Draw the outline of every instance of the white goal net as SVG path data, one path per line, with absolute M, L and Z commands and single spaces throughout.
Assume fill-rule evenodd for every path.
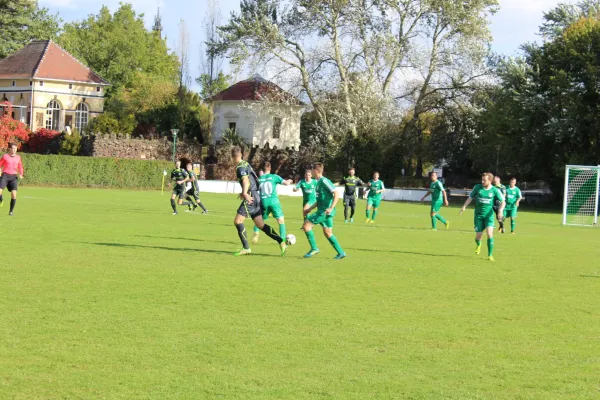
M 600 166 L 596 167 L 592 166 L 577 166 L 569 165 L 566 167 L 565 180 L 565 186 L 563 208 L 563 225 L 594 226 L 598 224 L 600 174 Z

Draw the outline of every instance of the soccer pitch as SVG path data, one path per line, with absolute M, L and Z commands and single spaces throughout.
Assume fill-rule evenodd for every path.
M 516 235 L 496 235 L 495 263 L 487 262 L 485 240 L 481 257 L 474 255 L 473 206 L 460 218 L 458 204 L 440 211 L 451 223 L 451 231 L 430 231 L 429 205 L 383 203 L 375 226 L 364 225 L 364 201 L 359 201 L 356 224 L 343 225 L 343 206 L 338 204 L 335 231 L 349 258 L 333 262 L 334 252 L 318 228 L 316 236 L 322 254 L 308 261 L 301 257 L 309 249 L 301 226 L 301 199 L 282 198 L 288 229 L 299 240 L 282 259 L 276 245 L 263 234 L 252 256 L 237 258 L 230 255 L 241 247 L 232 220 L 240 201 L 234 196 L 202 194 L 210 215 L 182 212 L 172 217 L 167 193 L 22 187 L 14 218 L 8 217 L 7 203 L 0 211 L 4 259 L 0 267 L 0 399 L 452 399 L 597 399 L 600 395 L 600 229 L 562 227 L 560 215 L 520 211 Z

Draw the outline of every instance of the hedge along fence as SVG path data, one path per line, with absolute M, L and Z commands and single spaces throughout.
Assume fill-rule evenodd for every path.
M 24 185 L 86 187 L 115 188 L 140 189 L 160 189 L 162 184 L 163 172 L 166 169 L 169 174 L 173 167 L 172 163 L 168 161 L 130 160 L 126 159 L 84 157 L 57 155 L 44 155 L 20 153 L 24 167 Z

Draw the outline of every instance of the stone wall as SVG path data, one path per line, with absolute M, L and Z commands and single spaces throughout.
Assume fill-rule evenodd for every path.
M 315 158 L 314 153 L 308 149 L 302 148 L 298 151 L 290 150 L 280 150 L 252 148 L 244 152 L 243 158 L 250 163 L 257 173 L 261 169 L 264 162 L 269 161 L 272 166 L 272 172 L 281 176 L 285 179 L 292 179 L 297 180 L 303 176 L 305 168 L 308 168 L 314 162 L 322 160 Z M 231 162 L 230 147 L 226 146 L 210 146 L 206 162 L 206 179 L 227 180 L 236 180 L 235 167 Z
M 109 135 L 97 135 L 85 137 L 82 141 L 81 155 L 97 157 L 110 157 L 128 159 L 167 160 L 172 160 L 172 149 L 173 143 L 166 138 L 156 139 L 140 139 L 128 138 L 113 134 Z M 186 140 L 178 140 L 177 144 L 176 155 L 178 159 L 185 158 L 195 162 L 202 162 L 202 145 L 196 141 Z

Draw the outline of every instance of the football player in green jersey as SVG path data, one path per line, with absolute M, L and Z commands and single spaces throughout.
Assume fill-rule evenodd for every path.
M 379 173 L 375 172 L 373 175 L 373 179 L 369 181 L 367 185 L 369 189 L 368 194 L 367 200 L 366 217 L 366 223 L 371 223 L 371 224 L 375 222 L 382 198 L 382 194 L 385 190 L 383 182 L 379 180 Z M 372 215 L 371 214 L 371 209 L 373 210 Z
M 354 222 L 354 218 L 356 203 L 357 191 L 357 187 L 364 185 L 363 181 L 359 178 L 355 176 L 355 169 L 350 167 L 349 171 L 348 176 L 343 178 L 339 184 L 344 186 L 344 215 L 345 223 L 349 223 L 348 216 L 348 208 L 350 208 L 350 222 L 353 223 Z
M 494 212 L 497 212 L 499 227 L 498 232 L 505 233 L 504 224 L 504 216 L 505 215 L 498 213 L 499 207 L 499 203 L 497 200 L 494 205 Z M 501 183 L 501 177 L 497 175 L 496 175 L 493 182 L 494 186 L 499 190 L 505 199 L 506 199 L 506 186 Z
M 198 177 L 194 171 L 192 163 L 188 163 L 186 168 L 188 175 L 188 182 L 190 186 L 187 189 L 186 193 L 187 197 L 190 201 L 190 209 L 193 205 L 193 211 L 199 206 L 203 209 L 203 214 L 207 214 L 208 212 L 206 208 L 201 201 L 199 195 L 199 186 Z
M 503 215 L 505 204 L 504 198 L 499 189 L 492 185 L 493 174 L 485 172 L 482 176 L 482 183 L 475 186 L 461 210 L 460 215 L 464 212 L 470 203 L 475 199 L 476 205 L 474 217 L 474 221 L 476 236 L 476 254 L 480 254 L 481 250 L 481 240 L 485 231 L 487 235 L 488 255 L 489 261 L 494 261 L 493 255 L 494 241 L 493 237 L 494 231 L 494 202 L 499 201 L 499 207 L 498 212 L 499 216 Z
M 430 186 L 430 190 L 422 197 L 421 201 L 424 201 L 428 196 L 432 196 L 430 213 L 432 225 L 432 230 L 437 230 L 437 220 L 440 220 L 446 226 L 446 230 L 448 230 L 450 225 L 448 221 L 447 221 L 439 214 L 442 204 L 447 207 L 449 205 L 446 191 L 443 185 L 439 180 L 436 172 L 431 172 L 430 177 L 432 182 Z
M 311 247 L 310 251 L 303 257 L 308 258 L 312 257 L 319 253 L 313 230 L 314 225 L 321 225 L 323 228 L 323 233 L 337 253 L 334 259 L 338 260 L 347 257 L 333 233 L 333 222 L 336 211 L 336 206 L 341 196 L 336 190 L 333 184 L 330 180 L 323 176 L 324 168 L 323 163 L 315 163 L 313 167 L 313 175 L 317 181 L 316 194 L 317 201 L 309 208 L 309 212 L 316 208 L 316 212 L 309 215 L 303 226 L 304 231 Z
M 509 186 L 506 190 L 506 206 L 504 212 L 504 218 L 511 218 L 511 232 L 513 235 L 515 234 L 516 222 L 518 208 L 523 197 L 520 189 L 516 185 L 517 181 L 515 177 L 511 177 Z
M 236 176 L 242 188 L 240 196 L 243 201 L 237 211 L 234 221 L 243 249 L 233 255 L 240 256 L 251 255 L 251 250 L 248 242 L 247 233 L 244 224 L 245 218 L 251 218 L 259 229 L 262 229 L 268 236 L 279 244 L 281 251 L 281 255 L 284 256 L 287 249 L 287 245 L 284 239 L 279 236 L 270 226 L 264 223 L 263 218 L 263 212 L 259 190 L 258 181 L 258 177 L 248 162 L 242 160 L 242 149 L 238 146 L 234 146 L 231 151 L 232 160 L 236 165 Z
M 304 220 L 306 220 L 309 210 L 312 206 L 316 204 L 316 189 L 317 181 L 314 179 L 312 179 L 312 172 L 309 168 L 305 172 L 304 179 L 300 180 L 293 190 L 295 192 L 301 190 L 303 195 L 303 210 Z
M 178 199 L 178 205 L 184 205 L 188 206 L 190 205 L 189 201 L 184 203 L 184 199 L 186 196 L 186 183 L 189 179 L 188 174 L 185 170 L 181 168 L 181 161 L 177 161 L 175 164 L 175 169 L 171 173 L 171 181 L 174 182 L 174 186 L 171 198 L 171 204 L 173 211 L 173 215 L 177 215 L 176 199 Z M 169 187 L 173 184 L 169 181 Z
M 264 173 L 260 175 L 258 180 L 262 206 L 263 208 L 263 220 L 266 221 L 271 214 L 278 222 L 280 229 L 279 235 L 285 239 L 286 237 L 286 229 L 284 215 L 279 199 L 277 191 L 277 185 L 282 185 L 287 186 L 294 182 L 291 180 L 285 180 L 276 174 L 271 174 L 271 166 L 270 162 L 264 162 L 263 169 Z M 260 232 L 259 228 L 255 225 L 252 241 L 253 244 L 258 243 Z

